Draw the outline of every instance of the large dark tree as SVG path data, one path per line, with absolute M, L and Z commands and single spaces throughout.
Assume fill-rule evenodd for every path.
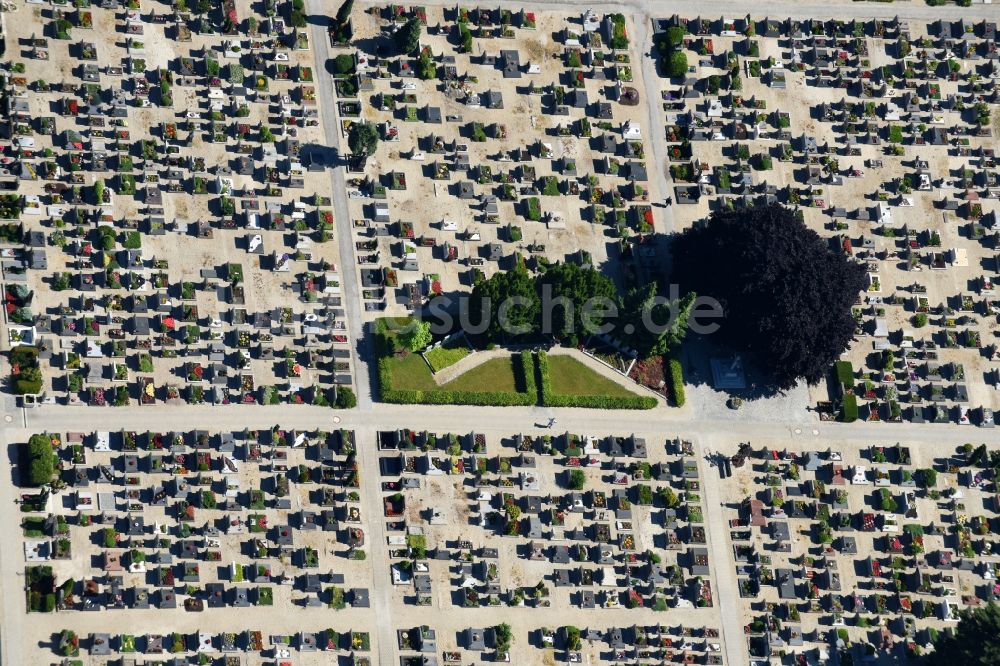
M 673 280 L 686 290 L 719 300 L 724 312 L 718 335 L 732 348 L 750 353 L 772 376 L 776 386 L 783 390 L 795 385 L 799 377 L 816 384 L 852 339 L 856 328 L 851 309 L 863 287 L 864 267 L 832 249 L 824 240 L 798 220 L 792 211 L 777 204 L 733 212 L 720 212 L 676 237 L 673 247 Z
M 935 651 L 926 658 L 926 666 L 994 666 L 1000 663 L 1000 606 L 990 601 L 989 604 L 962 612 L 960 621 L 954 633 L 941 632 L 934 644 Z

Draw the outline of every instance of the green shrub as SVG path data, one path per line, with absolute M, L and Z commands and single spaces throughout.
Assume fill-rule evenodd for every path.
M 686 33 L 684 28 L 677 26 L 672 26 L 665 31 L 667 45 L 672 48 L 682 45 Z
M 675 358 L 669 358 L 667 368 L 669 376 L 671 395 L 676 406 L 680 407 L 684 405 L 686 401 L 682 366 L 679 360 Z
M 837 361 L 835 364 L 835 371 L 838 382 L 846 388 L 851 388 L 854 383 L 854 371 L 853 364 L 849 361 Z
M 917 471 L 917 480 L 920 485 L 925 488 L 934 488 L 937 484 L 937 472 L 932 468 L 925 468 Z
M 676 78 L 686 75 L 688 68 L 688 62 L 686 54 L 682 51 L 678 50 L 672 52 L 665 58 L 664 67 L 667 73 L 670 78 Z
M 26 456 L 24 460 L 27 466 L 27 485 L 34 486 L 41 486 L 51 482 L 56 473 L 57 465 L 57 457 L 53 449 L 52 442 L 53 437 L 46 433 L 32 435 L 26 446 Z
M 841 421 L 849 423 L 857 420 L 858 416 L 858 406 L 856 397 L 852 394 L 844 395 L 841 411 L 839 417 Z
M 350 409 L 357 406 L 357 398 L 352 388 L 348 386 L 338 386 L 336 392 L 335 407 L 342 409 Z
M 525 200 L 526 211 L 525 216 L 527 220 L 538 221 L 541 219 L 541 212 L 539 199 L 536 197 L 531 197 Z
M 42 374 L 38 362 L 38 349 L 28 346 L 19 346 L 11 350 L 9 360 L 12 371 L 13 392 L 18 395 L 39 393 L 42 387 Z
M 353 72 L 355 66 L 353 57 L 347 54 L 340 54 L 334 60 L 334 66 L 335 72 L 339 75 L 347 75 Z

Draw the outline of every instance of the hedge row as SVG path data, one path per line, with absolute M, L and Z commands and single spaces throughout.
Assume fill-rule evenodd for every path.
M 550 395 L 548 402 L 543 402 L 543 406 L 556 407 L 577 407 L 597 409 L 654 409 L 658 404 L 656 398 L 649 396 L 637 396 L 632 397 L 620 396 L 586 396 Z
M 839 415 L 839 420 L 848 423 L 856 421 L 859 415 L 859 410 L 856 396 L 852 394 L 845 394 L 843 398 L 842 409 Z
M 515 377 L 519 372 L 526 392 L 519 393 L 496 391 L 484 391 L 480 392 L 437 390 L 429 391 L 406 389 L 393 389 L 392 384 L 392 376 L 388 356 L 380 356 L 378 364 L 381 401 L 389 403 L 404 404 L 445 404 L 487 406 L 534 406 L 537 402 L 537 393 L 535 386 L 533 369 L 530 356 L 522 353 L 513 357 Z M 389 344 L 389 340 L 380 340 L 381 345 Z
M 540 391 L 539 394 L 541 405 L 546 406 L 551 405 L 552 394 L 550 374 L 550 370 L 546 352 L 540 350 L 537 354 L 535 360 L 535 367 L 537 374 L 537 380 Z
M 541 388 L 540 395 L 542 406 L 557 407 L 578 407 L 600 409 L 652 409 L 658 405 L 657 399 L 650 396 L 604 396 L 600 395 L 588 396 L 556 395 L 552 391 L 549 365 L 546 352 L 539 350 L 536 360 L 536 368 L 538 372 L 538 381 Z
M 518 361 L 515 365 L 515 373 L 520 372 L 520 378 L 515 374 L 515 380 L 520 379 L 525 393 L 536 397 L 536 403 L 538 394 L 535 373 L 535 361 L 532 352 L 527 350 L 521 352 L 517 357 Z
M 536 404 L 536 397 L 527 393 L 491 392 L 439 391 L 406 390 L 388 389 L 383 388 L 380 393 L 383 402 L 401 404 L 424 404 L 441 405 L 445 404 L 485 406 L 532 406 Z
M 686 400 L 682 366 L 679 360 L 675 358 L 670 358 L 668 362 L 668 370 L 671 394 L 674 400 L 676 406 L 680 407 L 684 405 Z
M 854 373 L 853 364 L 849 361 L 837 361 L 834 365 L 835 372 L 837 380 L 845 389 L 849 389 L 853 388 L 854 382 Z
M 58 459 L 53 448 L 51 435 L 43 433 L 32 435 L 24 447 L 22 461 L 22 485 L 37 487 L 45 485 L 53 481 L 57 473 Z

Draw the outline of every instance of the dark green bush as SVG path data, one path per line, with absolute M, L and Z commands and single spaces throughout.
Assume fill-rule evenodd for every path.
M 684 405 L 686 401 L 682 366 L 678 359 L 672 358 L 668 361 L 668 370 L 671 394 L 673 398 L 675 405 L 679 407 Z
M 844 396 L 841 412 L 839 417 L 841 421 L 849 423 L 857 420 L 859 414 L 858 409 L 857 398 L 852 394 L 848 394 Z

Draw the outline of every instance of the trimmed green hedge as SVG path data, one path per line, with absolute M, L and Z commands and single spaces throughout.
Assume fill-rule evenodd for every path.
M 543 351 L 539 351 L 536 358 L 535 367 L 537 374 L 537 379 L 540 390 L 539 395 L 540 401 L 543 406 L 549 405 L 552 398 L 552 394 L 550 374 L 550 369 L 547 357 L 547 353 Z
M 540 397 L 542 406 L 557 407 L 579 407 L 599 409 L 651 409 L 657 406 L 658 401 L 650 396 L 582 396 L 560 395 L 554 394 L 551 387 L 550 370 L 546 352 L 540 350 L 537 355 L 535 367 L 538 373 L 538 381 L 540 388 Z
M 675 358 L 669 358 L 667 367 L 669 378 L 671 394 L 676 406 L 680 407 L 684 405 L 686 400 L 682 366 L 679 360 Z
M 535 360 L 531 351 L 523 351 L 518 355 L 520 366 L 521 376 L 523 379 L 525 393 L 529 395 L 535 396 L 535 402 L 537 403 L 538 390 L 537 389 L 535 373 Z
M 837 381 L 842 384 L 845 389 L 849 389 L 853 388 L 854 382 L 854 371 L 853 364 L 849 361 L 838 361 L 834 364 Z
M 856 396 L 852 394 L 846 394 L 843 398 L 842 409 L 838 419 L 848 423 L 856 421 L 859 415 L 857 400 Z

